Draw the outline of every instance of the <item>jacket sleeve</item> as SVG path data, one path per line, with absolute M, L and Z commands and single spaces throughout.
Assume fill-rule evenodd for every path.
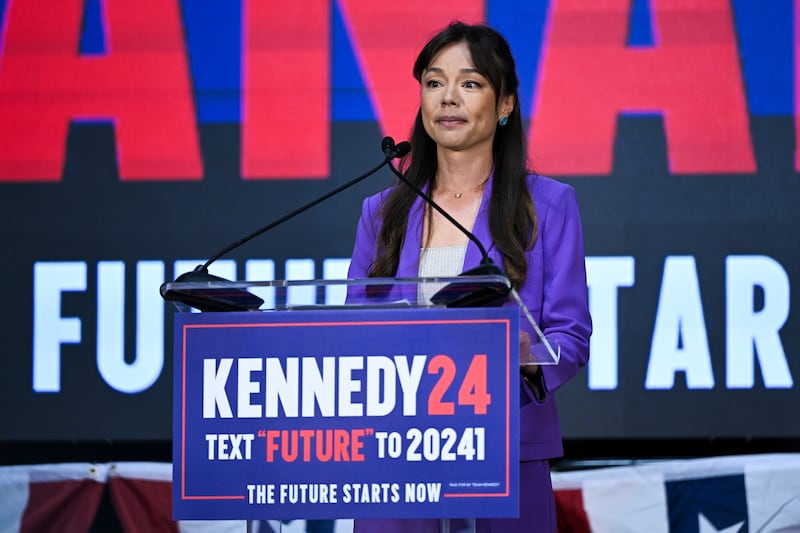
M 582 225 L 575 190 L 571 187 L 560 187 L 553 196 L 541 227 L 542 262 L 543 266 L 542 308 L 540 326 L 546 338 L 557 343 L 560 348 L 560 360 L 558 365 L 543 366 L 544 380 L 547 390 L 554 391 L 574 376 L 587 363 L 589 355 L 589 343 L 592 327 L 588 304 L 588 293 L 586 277 L 584 243 Z
M 380 195 L 376 195 L 365 199 L 362 205 L 362 209 L 357 228 L 354 247 L 348 272 L 348 279 L 366 278 L 375 259 L 376 247 L 379 229 L 377 213 L 379 207 Z M 363 287 L 349 286 L 347 292 L 347 303 L 353 303 L 365 302 L 367 296 Z

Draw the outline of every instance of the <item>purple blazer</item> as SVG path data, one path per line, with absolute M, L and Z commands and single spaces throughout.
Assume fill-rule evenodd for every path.
M 582 226 L 574 188 L 551 179 L 531 174 L 527 178 L 538 219 L 538 236 L 532 249 L 527 252 L 527 280 L 518 293 L 547 337 L 560 345 L 561 357 L 558 366 L 542 366 L 547 394 L 543 402 L 536 401 L 527 386 L 521 380 L 520 445 L 520 461 L 548 459 L 561 456 L 563 451 L 556 404 L 552 393 L 573 376 L 586 364 L 589 354 L 589 339 L 592 329 L 588 306 Z M 353 279 L 366 277 L 374 259 L 381 223 L 377 213 L 388 191 L 384 191 L 364 200 L 348 276 Z M 419 197 L 409 212 L 408 225 L 396 277 L 417 277 L 423 225 L 424 201 Z M 485 247 L 493 261 L 502 266 L 502 259 L 491 238 L 488 223 L 488 209 L 493 181 L 490 177 L 485 188 L 478 215 L 472 231 Z M 482 258 L 477 246 L 469 241 L 464 262 L 464 269 L 477 266 Z M 535 339 L 535 334 L 524 319 L 521 326 Z

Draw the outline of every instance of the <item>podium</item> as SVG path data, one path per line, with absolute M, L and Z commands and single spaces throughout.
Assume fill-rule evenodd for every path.
M 450 518 L 517 517 L 518 495 L 520 365 L 558 365 L 559 346 L 546 337 L 507 279 L 501 276 L 460 276 L 456 277 L 243 282 L 221 281 L 166 283 L 161 293 L 175 304 L 173 420 L 173 514 L 175 519 L 271 520 L 361 518 L 440 518 L 447 532 Z M 520 355 L 520 329 L 530 336 L 530 351 Z M 231 311 L 193 312 L 209 300 L 211 308 Z M 480 300 L 482 307 L 462 307 Z

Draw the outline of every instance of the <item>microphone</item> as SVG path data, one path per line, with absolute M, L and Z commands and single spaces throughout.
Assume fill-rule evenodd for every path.
M 175 279 L 175 283 L 196 283 L 231 282 L 229 280 L 210 274 L 207 269 L 212 263 L 226 254 L 271 229 L 287 221 L 339 193 L 357 184 L 387 165 L 394 170 L 390 163 L 392 159 L 405 156 L 411 149 L 410 143 L 405 142 L 395 145 L 395 141 L 390 137 L 385 137 L 380 144 L 385 157 L 382 162 L 363 174 L 264 226 L 213 254 L 204 264 L 198 266 L 192 271 L 184 273 Z M 261 298 L 244 289 L 225 287 L 186 289 L 167 288 L 167 284 L 161 284 L 160 293 L 165 300 L 180 302 L 203 311 L 241 311 L 256 310 L 264 303 Z
M 383 137 L 381 148 L 384 154 L 391 159 L 403 157 L 409 153 L 411 149 L 410 143 L 404 141 L 397 145 L 392 137 Z M 395 171 L 394 167 L 391 168 Z
M 480 264 L 459 274 L 459 276 L 498 276 L 503 278 L 506 282 L 490 282 L 486 281 L 471 283 L 451 283 L 443 288 L 431 297 L 431 302 L 448 307 L 468 307 L 499 306 L 504 302 L 511 289 L 510 283 L 505 273 L 501 267 L 492 261 L 481 241 L 441 207 L 428 195 L 404 176 L 399 170 L 392 165 L 390 159 L 388 167 L 401 181 L 465 235 L 478 247 L 482 257 Z M 389 149 L 399 151 L 403 150 L 403 156 L 410 151 L 410 144 L 404 141 L 394 148 L 394 141 L 385 137 L 384 141 L 391 140 L 391 147 L 384 147 L 384 153 Z M 407 149 L 402 145 L 409 145 Z

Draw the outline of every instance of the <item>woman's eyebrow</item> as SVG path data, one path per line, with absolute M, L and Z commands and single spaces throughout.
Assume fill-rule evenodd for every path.
M 477 74 L 483 76 L 481 72 L 476 69 L 472 68 L 463 68 L 458 71 L 463 74 Z M 437 67 L 430 67 L 425 69 L 425 73 L 430 72 L 442 73 L 445 71 L 441 68 Z

